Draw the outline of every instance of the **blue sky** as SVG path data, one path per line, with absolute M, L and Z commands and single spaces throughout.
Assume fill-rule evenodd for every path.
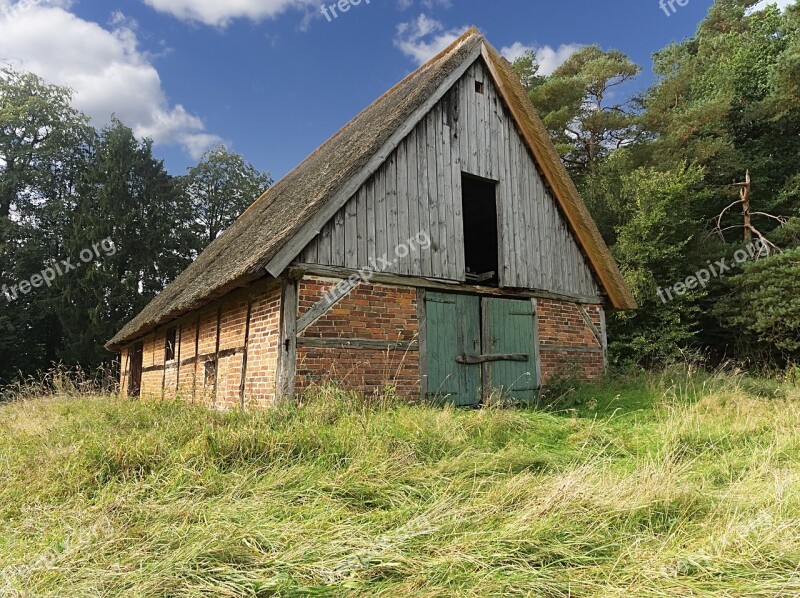
M 511 57 L 526 47 L 538 50 L 546 68 L 553 69 L 577 47 L 594 43 L 624 51 L 646 68 L 638 85 L 646 86 L 653 77 L 649 70 L 651 54 L 671 42 L 692 35 L 713 0 L 690 0 L 668 17 L 655 0 L 568 0 L 556 1 L 514 0 L 370 0 L 329 21 L 322 13 L 319 0 L 0 0 L 0 62 L 36 72 L 51 81 L 76 89 L 75 105 L 91 116 L 95 125 L 100 126 L 114 113 L 139 133 L 156 139 L 156 152 L 173 174 L 182 174 L 205 149 L 224 142 L 260 169 L 269 171 L 277 180 L 361 110 L 470 25 L 478 25 L 493 45 Z

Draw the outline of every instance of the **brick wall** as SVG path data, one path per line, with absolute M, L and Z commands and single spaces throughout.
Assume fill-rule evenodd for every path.
M 196 395 L 195 382 L 195 364 L 191 360 L 197 356 L 196 348 L 197 335 L 197 331 L 199 324 L 199 317 L 182 321 L 179 326 L 177 337 L 177 342 L 176 357 L 179 355 L 181 362 L 179 366 L 177 376 L 178 382 L 175 391 L 175 395 L 180 398 L 187 401 L 192 401 Z
M 402 397 L 417 399 L 420 391 L 419 351 L 406 349 L 384 350 L 341 348 L 320 348 L 298 347 L 296 385 L 299 390 L 310 386 L 336 381 L 344 388 L 369 394 L 381 392 L 389 387 Z M 301 337 L 323 339 L 364 339 L 397 342 L 398 341 L 418 341 L 417 289 L 382 285 L 360 284 L 303 333 Z M 340 281 L 309 277 L 299 282 L 298 304 L 301 317 Z
M 250 323 L 244 398 L 245 408 L 265 408 L 274 405 L 276 398 L 276 381 L 280 351 L 281 288 L 275 287 L 247 297 L 240 296 L 186 316 L 177 322 L 175 361 L 165 364 L 165 341 L 168 327 L 164 327 L 142 339 L 143 355 L 142 398 L 177 397 L 218 408 L 235 408 L 240 405 L 248 306 L 250 301 Z M 390 388 L 402 397 L 417 399 L 420 391 L 419 353 L 415 344 L 418 340 L 417 289 L 377 284 L 361 284 L 304 331 L 302 339 L 362 340 L 410 343 L 412 348 L 375 349 L 298 347 L 295 384 L 298 392 L 310 386 L 336 382 L 346 389 L 371 394 Z M 578 306 L 568 302 L 539 299 L 538 303 L 539 337 L 543 381 L 562 375 L 578 375 L 587 381 L 604 376 L 604 358 L 602 346 L 582 317 Z M 302 316 L 338 284 L 338 280 L 308 277 L 298 283 L 298 316 Z M 127 347 L 122 353 L 121 391 L 126 394 L 130 383 Z M 598 331 L 602 331 L 602 307 L 584 306 Z
M 544 382 L 553 377 L 576 375 L 582 379 L 589 381 L 601 378 L 605 373 L 603 348 L 581 314 L 579 306 L 569 302 L 539 299 L 538 303 L 539 336 L 542 376 Z M 602 331 L 601 306 L 589 305 L 584 307 L 598 331 Z
M 228 409 L 240 407 L 244 350 L 247 322 L 248 298 L 242 296 L 184 317 L 177 322 L 175 360 L 165 363 L 165 348 L 166 336 L 170 326 L 160 328 L 143 339 L 143 368 L 141 396 L 148 399 L 175 398 L 204 404 L 210 407 Z M 273 405 L 275 398 L 275 382 L 280 314 L 280 289 L 255 294 L 252 300 L 251 328 L 248 346 L 250 352 L 245 384 L 245 401 L 248 406 L 263 407 Z M 127 359 L 128 347 L 122 350 L 121 390 L 126 395 L 129 382 L 130 364 Z M 219 325 L 219 347 L 217 347 L 217 331 Z
M 250 337 L 248 345 L 248 357 L 245 396 L 245 408 L 264 408 L 272 406 L 276 399 L 275 394 L 279 343 L 280 345 L 280 323 L 281 289 L 276 289 L 259 297 L 257 301 L 253 301 L 250 322 Z

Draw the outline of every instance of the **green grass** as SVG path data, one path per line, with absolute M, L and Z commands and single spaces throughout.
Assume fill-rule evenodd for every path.
M 494 408 L 474 411 L 403 405 L 388 399 L 372 405 L 335 391 L 322 391 L 304 404 L 261 413 L 218 413 L 172 402 L 134 402 L 105 397 L 57 397 L 0 405 L 0 570 L 6 569 L 8 585 L 0 572 L 0 596 L 410 596 L 797 596 L 800 592 L 800 390 L 796 386 L 722 375 L 689 375 L 677 371 L 579 388 L 554 399 L 550 412 Z

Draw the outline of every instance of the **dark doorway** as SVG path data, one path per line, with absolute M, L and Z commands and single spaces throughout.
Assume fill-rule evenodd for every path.
M 498 225 L 496 192 L 497 182 L 462 173 L 462 193 L 466 278 L 467 283 L 489 286 L 498 286 L 499 276 Z
M 141 392 L 141 387 L 143 368 L 143 343 L 138 343 L 131 349 L 130 360 L 130 377 L 128 385 L 128 397 L 139 397 Z

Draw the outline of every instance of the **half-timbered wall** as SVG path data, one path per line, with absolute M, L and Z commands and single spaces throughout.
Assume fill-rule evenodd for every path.
M 365 268 L 378 258 L 387 258 L 387 273 L 465 282 L 465 269 L 461 182 L 461 172 L 497 181 L 497 193 L 501 287 L 526 288 L 583 297 L 598 297 L 600 290 L 558 207 L 545 185 L 533 159 L 480 59 L 405 139 L 382 166 L 321 231 L 298 258 L 300 262 L 348 268 Z M 406 257 L 399 257 L 394 250 L 421 232 L 430 234 L 431 249 L 412 252 Z

